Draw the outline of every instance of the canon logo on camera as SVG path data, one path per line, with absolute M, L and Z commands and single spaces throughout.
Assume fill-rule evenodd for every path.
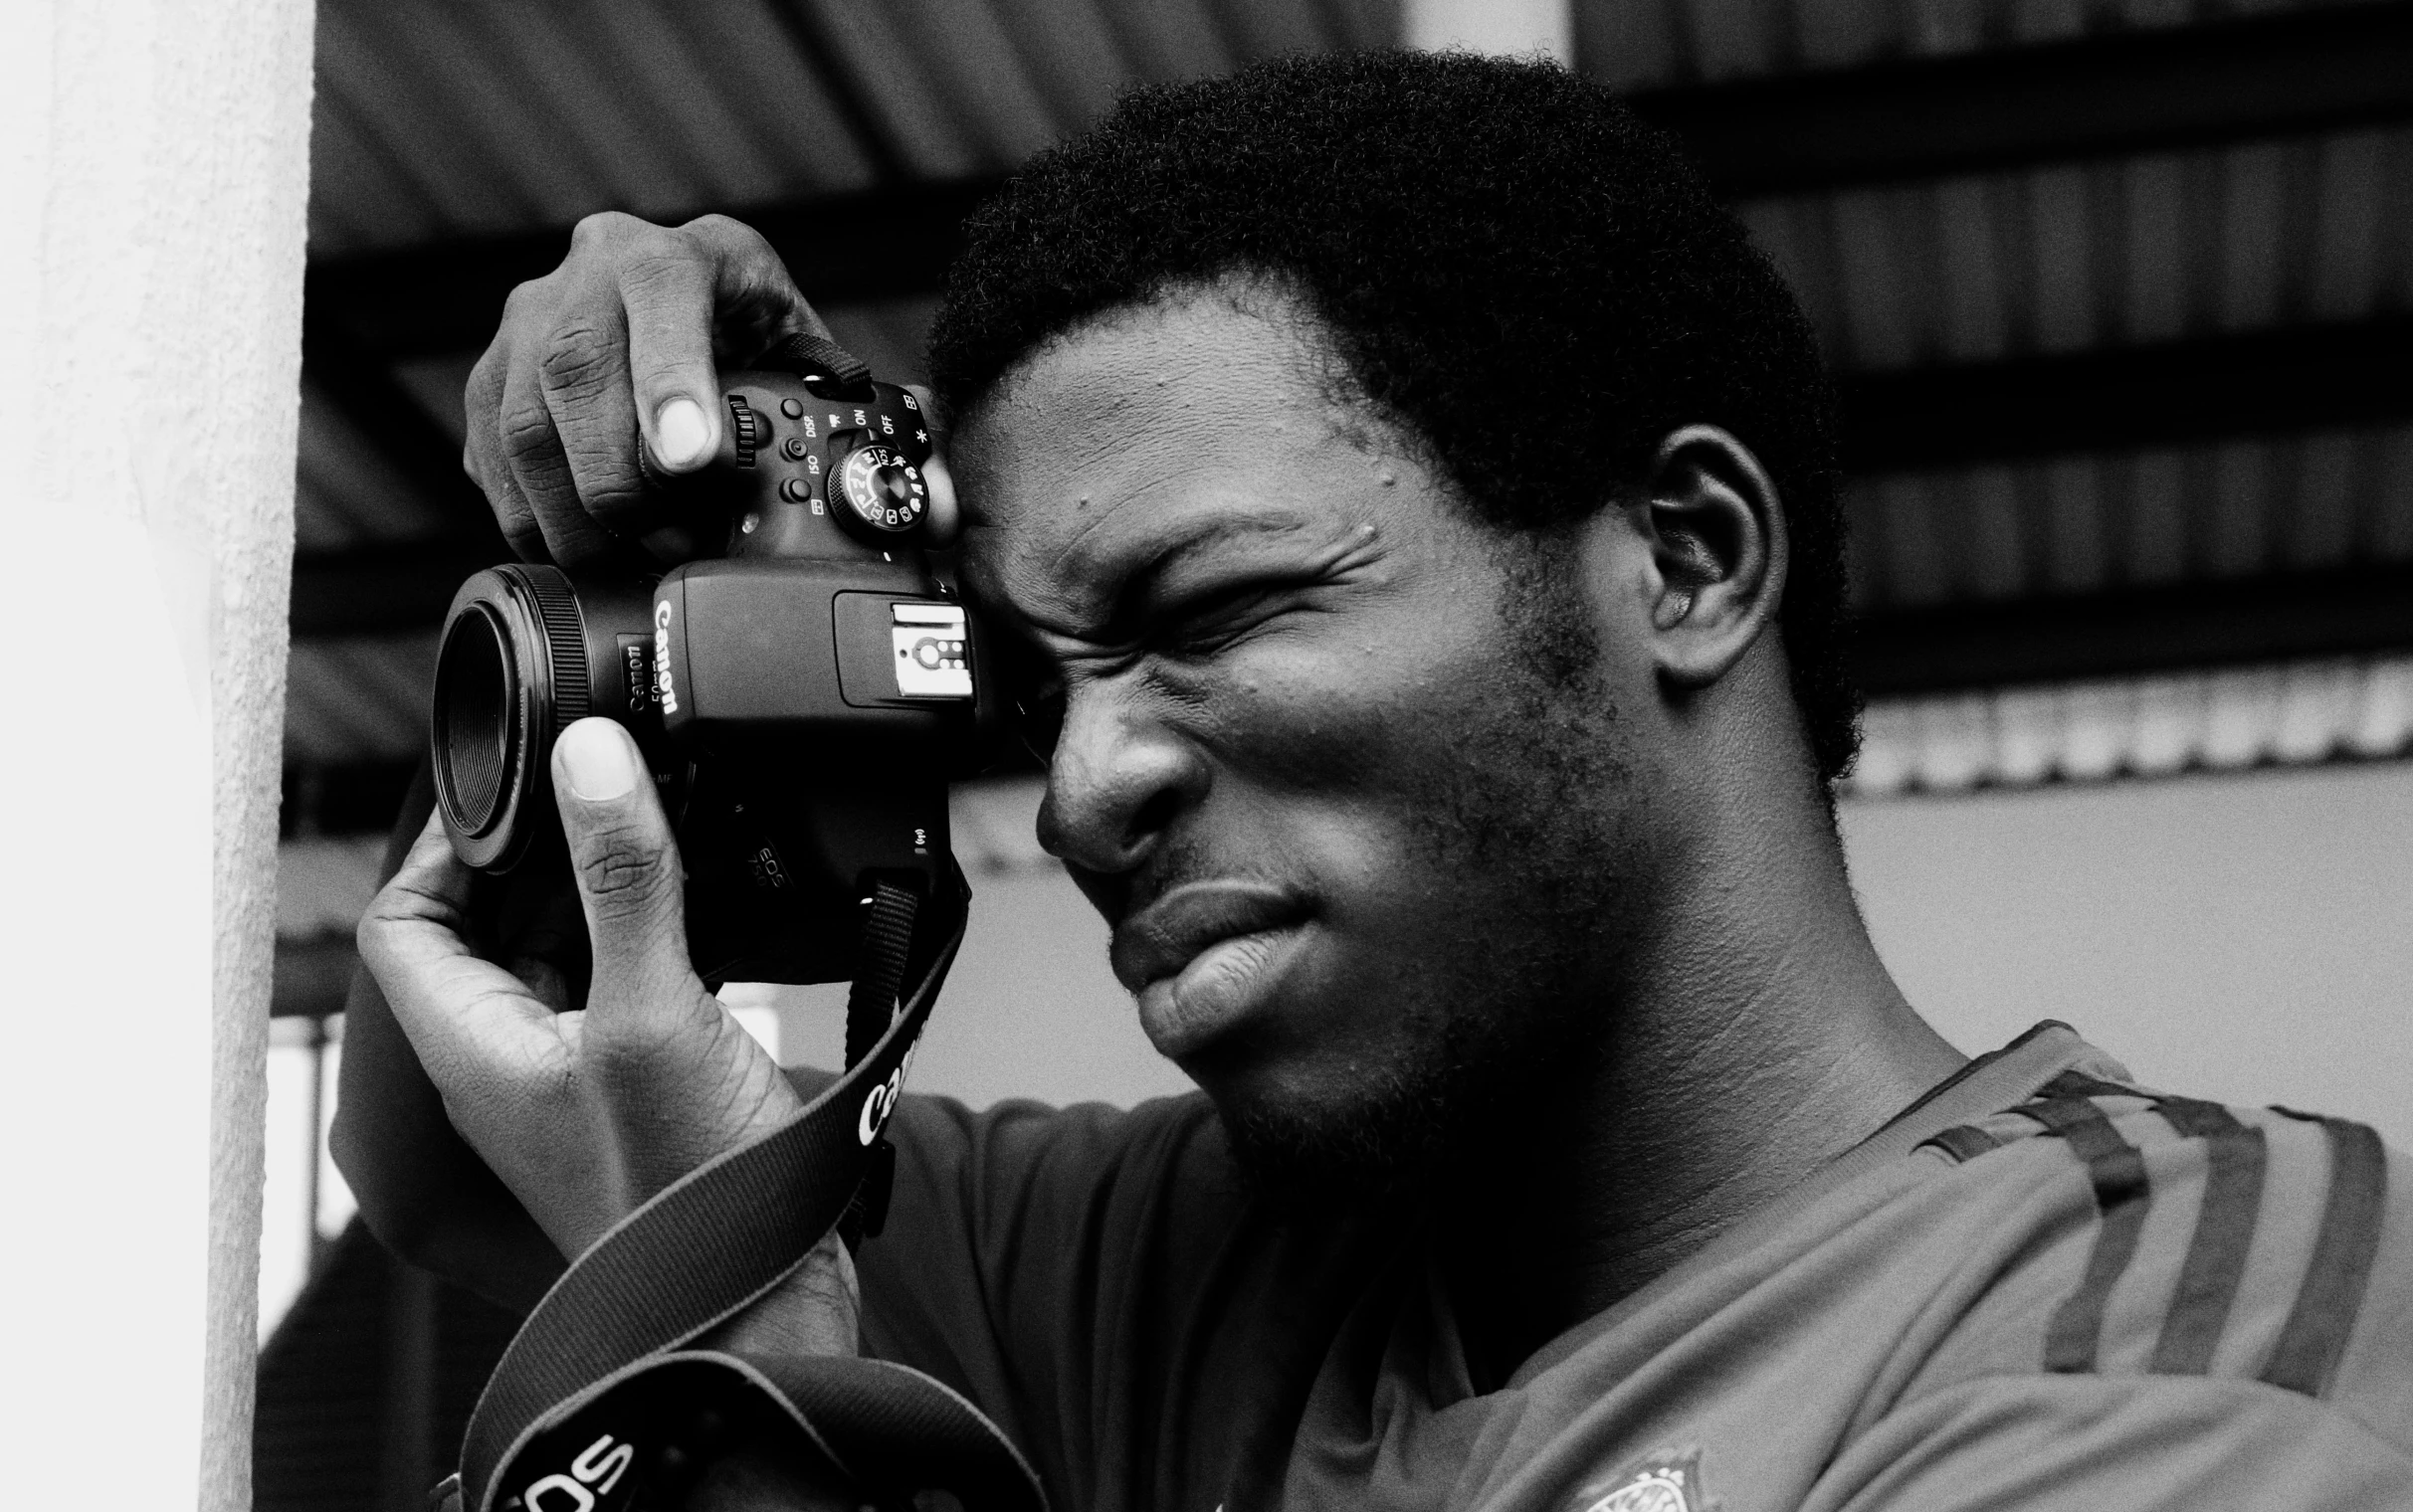
M 679 711 L 670 658 L 670 627 L 673 616 L 672 604 L 665 599 L 657 601 L 654 614 L 655 636 L 655 679 L 662 712 L 667 715 Z

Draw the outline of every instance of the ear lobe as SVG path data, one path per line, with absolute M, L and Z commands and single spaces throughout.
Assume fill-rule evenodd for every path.
M 1749 450 L 1730 434 L 1713 426 L 1688 426 L 1670 434 L 1661 444 L 1647 485 L 1643 518 L 1657 579 L 1650 617 L 1660 674 L 1678 686 L 1703 687 L 1724 675 L 1759 637 L 1780 603 L 1788 551 L 1785 520 L 1774 484 Z

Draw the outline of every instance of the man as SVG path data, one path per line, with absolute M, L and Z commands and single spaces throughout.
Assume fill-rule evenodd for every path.
M 1591 87 L 1545 66 L 1372 54 L 1284 64 L 1127 99 L 1093 132 L 1037 160 L 978 218 L 931 342 L 952 436 L 966 580 L 1023 646 L 1050 765 L 1040 836 L 1114 927 L 1112 957 L 1150 1038 L 1204 1092 L 1123 1112 L 906 1101 L 891 1228 L 848 1267 L 835 1251 L 729 1330 L 759 1347 L 872 1353 L 924 1368 L 977 1403 L 1029 1455 L 1059 1507 L 1650 1508 L 2398 1505 L 2413 1500 L 2413 1195 L 2364 1129 L 2154 1095 L 2058 1025 L 1972 1064 L 1923 1026 L 1885 971 L 1857 915 L 1832 818 L 1831 786 L 1853 753 L 1855 708 L 1840 671 L 1841 548 L 1824 381 L 1791 296 L 1668 147 Z M 567 1016 L 462 943 L 465 877 L 433 834 L 363 923 L 362 948 L 458 1127 L 566 1256 L 684 1172 L 792 1115 L 800 1098 L 688 972 L 669 834 L 625 735 L 591 720 L 564 734 L 554 770 L 596 953 L 586 1012 Z M 710 453 L 715 363 L 817 322 L 763 243 L 725 220 L 669 231 L 602 217 L 553 276 L 521 288 L 471 387 L 469 464 L 520 548 L 572 567 L 677 535 L 640 486 L 632 435 L 675 471 Z M 780 1505 L 776 1464 L 734 1464 L 713 1494 Z

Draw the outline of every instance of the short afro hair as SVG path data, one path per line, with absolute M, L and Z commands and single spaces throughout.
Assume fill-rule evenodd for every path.
M 1505 530 L 1544 529 L 1586 518 L 1645 474 L 1660 440 L 1686 423 L 1718 424 L 1751 448 L 1782 492 L 1792 543 L 1780 625 L 1798 713 L 1823 781 L 1846 772 L 1857 748 L 1859 700 L 1845 669 L 1843 523 L 1834 469 L 1833 399 L 1812 331 L 1791 291 L 1667 136 L 1641 122 L 1603 88 L 1552 65 L 1449 54 L 1380 51 L 1278 59 L 1220 79 L 1131 91 L 1090 131 L 1039 154 L 972 218 L 931 334 L 929 365 L 940 398 L 960 414 L 1027 352 L 1099 314 L 1232 275 L 1269 275 L 1300 294 L 1323 323 L 1366 403 L 1425 444 L 1485 520 Z

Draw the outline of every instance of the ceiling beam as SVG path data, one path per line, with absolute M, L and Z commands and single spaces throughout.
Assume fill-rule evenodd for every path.
M 2413 419 L 2413 376 L 2407 376 L 2406 354 L 2413 351 L 2413 316 L 2387 316 L 2360 322 L 2317 325 L 1974 363 L 1843 375 L 1839 381 L 1842 468 L 1848 474 L 1865 475 L 2094 452 L 2120 451 Z
M 2413 118 L 2413 4 L 2334 5 L 2245 20 L 2103 34 L 2043 45 L 1989 48 L 1948 58 L 1893 60 L 1857 67 L 1644 91 L 1629 96 L 1635 110 L 1676 134 L 1724 195 L 1735 198 L 1810 192 L 2335 131 Z
M 1855 624 L 1854 675 L 1871 698 L 2158 673 L 2225 665 L 2413 650 L 2413 562 L 2386 566 L 1948 606 L 1874 614 Z
M 485 549 L 501 552 L 503 541 L 484 498 L 463 471 L 460 448 L 397 379 L 390 364 L 331 320 L 304 321 L 302 349 L 303 382 L 325 396 L 418 497 L 434 508 L 456 537 Z
M 305 277 L 304 330 L 327 330 L 387 360 L 477 351 L 494 336 L 510 288 L 553 271 L 568 250 L 569 227 L 506 236 L 469 239 L 311 263 Z M 963 245 L 961 222 L 1000 182 L 986 178 L 900 185 L 728 211 L 772 242 L 802 288 L 818 302 L 833 304 L 934 293 Z
M 2329 6 L 2271 18 L 2088 37 L 2074 41 L 1724 83 L 1650 90 L 1629 96 L 1637 111 L 1674 131 L 1729 197 L 1790 193 L 2291 135 L 2413 118 L 2413 3 Z M 492 336 L 510 287 L 551 271 L 567 251 L 568 227 L 313 262 L 305 283 L 305 323 L 383 359 L 476 351 Z M 962 243 L 961 222 L 1000 182 L 989 178 L 889 184 L 860 192 L 732 209 L 769 239 L 814 299 L 835 303 L 935 293 Z

